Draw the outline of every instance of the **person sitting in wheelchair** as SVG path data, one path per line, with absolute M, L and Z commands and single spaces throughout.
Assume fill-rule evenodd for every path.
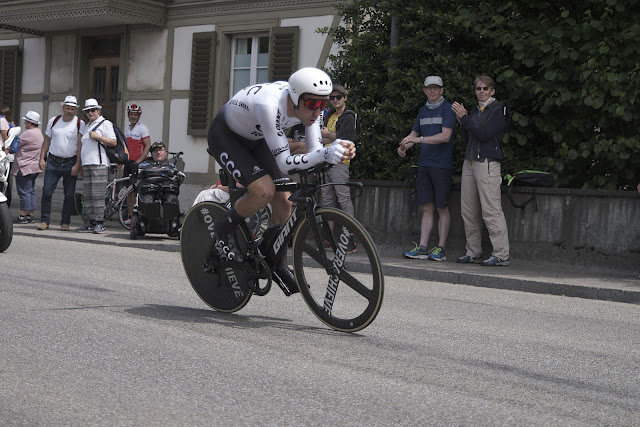
M 161 142 L 155 142 L 150 146 L 151 158 L 139 164 L 137 176 L 139 181 L 138 188 L 138 208 L 141 218 L 146 219 L 146 232 L 166 232 L 170 235 L 176 234 L 179 226 L 178 221 L 180 214 L 178 197 L 179 193 L 179 187 L 184 178 L 184 174 L 177 169 L 175 165 L 167 159 L 168 153 L 165 145 Z M 154 219 L 159 227 L 168 225 L 168 229 L 161 227 L 156 231 L 153 226 Z

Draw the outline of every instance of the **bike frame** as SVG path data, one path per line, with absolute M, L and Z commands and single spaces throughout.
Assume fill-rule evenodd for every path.
M 325 183 L 317 184 L 308 180 L 309 173 L 315 173 L 319 174 L 322 169 L 326 168 L 326 165 L 306 171 L 295 170 L 291 172 L 299 174 L 301 179 L 300 183 L 293 182 L 282 184 L 276 184 L 276 191 L 283 192 L 293 191 L 289 200 L 296 204 L 288 219 L 275 236 L 267 229 L 264 234 L 263 241 L 260 245 L 260 251 L 271 269 L 281 257 L 286 255 L 288 246 L 298 228 L 306 217 L 314 220 L 309 221 L 316 241 L 321 245 L 322 239 L 318 220 L 314 214 L 317 204 L 315 193 L 322 187 L 327 186 L 344 185 L 358 189 L 359 193 L 356 197 L 360 195 L 363 185 L 359 183 L 348 182 L 340 183 Z M 232 205 L 248 190 L 243 187 L 237 187 L 235 180 L 229 180 L 225 171 L 220 170 L 222 183 L 226 178 L 231 198 Z M 325 253 L 321 251 L 322 262 L 328 274 L 332 274 L 331 265 Z M 250 253 L 256 251 L 255 246 L 256 242 L 250 239 L 246 242 Z M 280 282 L 276 282 L 288 296 L 291 292 Z M 251 236 L 244 222 L 239 226 L 243 227 L 247 236 Z

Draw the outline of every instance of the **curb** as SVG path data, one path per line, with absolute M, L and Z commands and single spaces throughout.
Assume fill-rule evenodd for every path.
M 632 286 L 638 285 L 638 290 L 615 287 L 603 280 L 595 280 L 611 286 L 569 284 L 549 278 L 538 280 L 508 276 L 514 270 L 498 270 L 504 267 L 475 267 L 479 268 L 489 268 L 492 274 L 485 274 L 469 272 L 439 270 L 438 268 L 424 268 L 428 264 L 412 262 L 386 254 L 380 254 L 385 278 L 407 278 L 417 280 L 455 284 L 495 289 L 561 296 L 635 304 L 640 304 L 640 280 L 632 279 Z M 19 228 L 14 228 L 14 236 L 27 236 L 39 238 L 60 238 L 63 232 L 65 239 L 78 242 L 170 252 L 180 252 L 179 240 L 168 240 L 165 236 L 154 240 L 152 236 L 143 237 L 139 240 L 129 240 L 127 232 L 112 232 L 107 235 L 84 237 L 75 233 L 53 231 L 40 233 L 23 231 Z M 349 268 L 355 272 L 366 272 L 370 266 L 363 257 L 356 254 L 349 262 Z M 535 272 L 521 272 L 527 277 L 535 277 Z

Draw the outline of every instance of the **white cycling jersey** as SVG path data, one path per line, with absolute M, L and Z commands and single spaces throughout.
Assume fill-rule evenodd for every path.
M 307 144 L 307 154 L 301 155 L 294 155 L 290 153 L 288 141 L 284 130 L 301 123 L 297 117 L 288 117 L 287 112 L 287 104 L 289 96 L 289 84 L 283 81 L 278 82 L 259 84 L 248 87 L 240 91 L 227 103 L 225 111 L 225 121 L 231 130 L 238 135 L 249 140 L 257 140 L 264 139 L 275 158 L 279 168 L 286 173 L 294 169 L 308 169 L 325 161 L 329 163 L 336 164 L 340 162 L 345 151 L 337 139 L 333 145 L 327 147 L 322 146 L 321 117 L 311 126 L 305 127 L 305 140 Z

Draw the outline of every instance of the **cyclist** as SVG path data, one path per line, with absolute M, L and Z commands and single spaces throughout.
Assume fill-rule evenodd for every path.
M 216 250 L 221 259 L 244 261 L 235 240 L 235 230 L 240 223 L 270 203 L 273 223 L 283 226 L 291 214 L 291 204 L 288 193 L 275 191 L 275 183 L 289 182 L 288 172 L 295 169 L 305 170 L 324 162 L 335 164 L 355 157 L 355 146 L 353 142 L 336 139 L 332 145 L 323 148 L 321 133 L 321 113 L 328 105 L 333 86 L 330 77 L 324 72 L 315 68 L 303 68 L 291 75 L 288 81 L 259 84 L 242 89 L 219 111 L 210 126 L 208 134 L 208 151 L 229 174 L 234 179 L 248 189 L 244 194 L 226 214 L 214 224 Z M 292 155 L 284 130 L 300 123 L 304 124 L 307 153 Z M 298 290 L 293 273 L 289 268 L 286 253 L 275 267 L 275 272 L 292 291 Z

